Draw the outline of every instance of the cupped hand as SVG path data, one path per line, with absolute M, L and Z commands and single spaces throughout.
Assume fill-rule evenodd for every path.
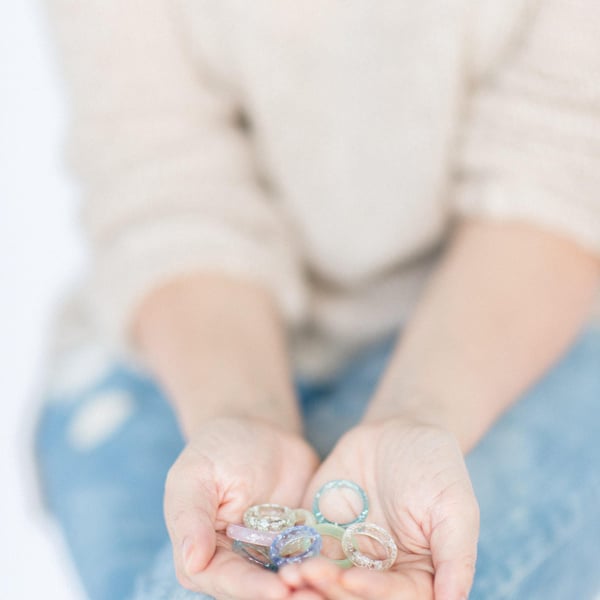
M 367 520 L 389 530 L 398 545 L 398 557 L 392 569 L 383 573 L 356 568 L 343 571 L 326 559 L 321 558 L 281 569 L 280 578 L 293 588 L 309 587 L 330 600 L 381 600 L 401 598 L 405 600 L 464 600 L 468 596 L 474 573 L 479 525 L 479 511 L 459 445 L 453 435 L 439 427 L 420 424 L 399 418 L 380 423 L 361 425 L 346 434 L 317 472 L 309 485 L 303 505 L 310 506 L 315 493 L 327 480 L 348 479 L 358 483 L 366 492 L 371 505 Z
M 221 418 L 208 421 L 196 432 L 169 472 L 165 492 L 165 517 L 172 543 L 177 576 L 182 585 L 191 590 L 215 596 L 220 600 L 239 600 L 274 599 L 314 600 L 323 597 L 315 592 L 294 591 L 276 574 L 258 568 L 233 552 L 230 541 L 223 536 L 228 523 L 240 523 L 246 508 L 256 504 L 270 502 L 293 507 L 299 507 L 308 484 L 318 464 L 316 454 L 302 438 L 261 421 L 242 418 Z

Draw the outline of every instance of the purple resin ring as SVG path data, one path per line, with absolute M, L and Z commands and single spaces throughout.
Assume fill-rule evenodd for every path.
M 277 568 L 287 564 L 300 562 L 308 558 L 318 555 L 321 551 L 322 543 L 321 535 L 314 529 L 306 526 L 296 526 L 285 530 L 277 535 L 270 547 L 270 555 L 271 561 Z M 304 549 L 299 554 L 287 555 L 285 553 L 286 549 L 292 548 L 299 545 Z
M 233 540 L 239 541 L 245 543 L 262 546 L 270 546 L 277 535 L 277 532 L 262 531 L 251 529 L 240 525 L 228 524 L 226 531 L 226 535 Z

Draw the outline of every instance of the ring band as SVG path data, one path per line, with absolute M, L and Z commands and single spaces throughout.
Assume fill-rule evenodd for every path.
M 278 568 L 286 564 L 297 563 L 319 554 L 322 546 L 322 540 L 321 536 L 314 528 L 303 526 L 296 526 L 285 530 L 277 535 L 270 547 L 270 558 L 272 563 Z M 285 549 L 301 542 L 304 548 L 299 554 L 289 555 L 285 555 Z
M 369 511 L 369 505 L 367 496 L 364 490 L 357 484 L 349 480 L 333 480 L 324 484 L 317 492 L 314 498 L 313 505 L 313 510 L 317 523 L 324 523 L 336 525 L 345 528 L 357 523 L 361 523 L 365 521 Z M 329 520 L 322 513 L 320 507 L 320 502 L 322 495 L 331 490 L 340 488 L 347 488 L 358 494 L 362 502 L 362 509 L 358 516 L 352 521 L 345 523 L 341 523 Z
M 342 547 L 347 557 L 354 565 L 374 570 L 386 570 L 391 568 L 396 560 L 398 551 L 396 544 L 390 534 L 384 529 L 374 524 L 359 523 L 350 526 L 346 529 L 342 538 Z M 374 559 L 361 552 L 358 547 L 355 537 L 360 535 L 364 535 L 373 539 L 381 544 L 385 550 L 386 554 L 386 558 L 382 560 L 378 559 Z
M 269 547 L 277 535 L 277 532 L 263 531 L 252 529 L 240 525 L 228 524 L 226 531 L 226 535 L 233 540 L 249 544 Z
M 340 541 L 340 543 L 346 530 L 339 526 L 327 523 L 322 523 L 315 526 L 315 530 L 323 537 L 332 537 Z M 339 559 L 333 559 L 326 557 L 329 560 L 341 568 L 346 569 L 352 567 L 352 563 L 349 558 Z
M 294 511 L 287 507 L 276 504 L 262 504 L 253 506 L 246 511 L 243 518 L 244 525 L 248 528 L 261 531 L 278 532 L 294 526 L 295 520 L 295 516 Z
M 233 551 L 251 562 L 271 571 L 277 571 L 277 567 L 270 561 L 269 549 L 263 546 L 258 546 L 244 543 L 238 540 L 234 540 L 232 545 Z

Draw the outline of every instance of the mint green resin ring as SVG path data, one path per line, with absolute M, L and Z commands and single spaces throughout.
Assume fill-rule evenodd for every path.
M 341 542 L 346 530 L 340 526 L 327 523 L 320 523 L 313 528 L 323 537 L 333 537 Z M 339 559 L 332 559 L 328 557 L 326 558 L 341 568 L 346 569 L 352 567 L 353 563 L 349 558 Z
M 336 525 L 345 528 L 355 524 L 365 522 L 369 511 L 369 505 L 367 496 L 364 490 L 357 484 L 349 480 L 332 480 L 323 485 L 317 492 L 314 498 L 313 505 L 313 512 L 318 524 L 327 524 Z M 362 509 L 358 516 L 352 521 L 345 523 L 340 523 L 328 520 L 322 513 L 320 507 L 320 501 L 322 496 L 327 492 L 331 490 L 339 489 L 340 488 L 346 488 L 351 490 L 358 494 L 362 502 Z
M 294 509 L 295 521 L 295 525 L 304 525 L 309 527 L 313 527 L 316 525 L 316 521 L 315 517 L 312 513 L 305 509 L 300 508 L 298 509 Z

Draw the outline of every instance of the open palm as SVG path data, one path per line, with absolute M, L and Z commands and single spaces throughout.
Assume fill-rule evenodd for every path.
M 479 519 L 478 509 L 461 452 L 453 436 L 440 428 L 415 424 L 398 419 L 379 424 L 362 425 L 346 434 L 314 476 L 304 500 L 304 506 L 310 506 L 315 493 L 325 482 L 336 479 L 349 479 L 360 485 L 367 493 L 370 505 L 367 521 L 381 526 L 392 534 L 398 546 L 398 557 L 392 569 L 384 573 L 355 568 L 344 572 L 324 558 L 283 570 L 280 577 L 293 587 L 313 589 L 329 600 L 382 600 L 394 598 L 428 600 L 462 600 L 467 597 L 474 573 Z M 350 510 L 356 515 L 357 507 L 346 494 L 339 494 L 335 506 L 323 511 L 329 519 L 346 521 Z
M 315 593 L 294 592 L 273 573 L 258 568 L 232 551 L 230 540 L 226 540 L 223 533 L 228 523 L 240 523 L 246 509 L 255 504 L 272 502 L 294 507 L 299 506 L 308 483 L 318 463 L 316 456 L 310 447 L 298 436 L 285 432 L 265 423 L 246 419 L 217 419 L 209 422 L 195 434 L 170 471 L 165 490 L 165 517 L 173 545 L 174 560 L 179 581 L 188 589 L 215 596 L 221 600 L 289 599 L 302 600 L 315 599 Z

